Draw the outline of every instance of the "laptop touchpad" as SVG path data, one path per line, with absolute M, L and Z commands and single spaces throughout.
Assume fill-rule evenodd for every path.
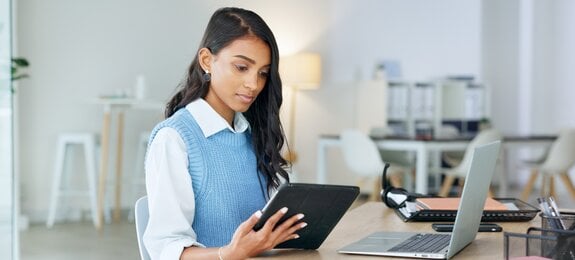
M 366 237 L 359 241 L 354 245 L 359 246 L 355 249 L 361 249 L 365 250 L 372 249 L 377 249 L 377 251 L 384 251 L 400 243 L 406 239 L 406 238 L 411 236 L 413 234 L 407 234 L 403 232 L 378 232 L 370 235 Z

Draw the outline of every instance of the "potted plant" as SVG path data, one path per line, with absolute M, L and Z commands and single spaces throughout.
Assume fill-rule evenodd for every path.
M 28 78 L 30 76 L 26 73 L 21 71 L 26 68 L 30 65 L 27 59 L 22 57 L 13 57 L 11 61 L 11 78 L 13 82 L 24 78 Z M 14 92 L 14 84 L 12 84 L 12 87 L 11 91 Z

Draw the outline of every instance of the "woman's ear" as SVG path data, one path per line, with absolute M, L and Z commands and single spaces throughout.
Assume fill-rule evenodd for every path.
M 201 48 L 198 53 L 198 61 L 203 71 L 211 71 L 211 67 L 212 55 L 211 51 L 207 48 L 203 47 L 205 48 Z

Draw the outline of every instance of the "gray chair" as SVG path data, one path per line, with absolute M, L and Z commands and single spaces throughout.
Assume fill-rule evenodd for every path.
M 144 232 L 147 226 L 149 217 L 148 205 L 148 201 L 147 196 L 143 196 L 136 201 L 135 206 L 135 218 L 136 232 L 138 241 L 138 245 L 140 254 L 142 260 L 149 260 L 151 259 L 147 251 L 143 242 L 143 238 Z

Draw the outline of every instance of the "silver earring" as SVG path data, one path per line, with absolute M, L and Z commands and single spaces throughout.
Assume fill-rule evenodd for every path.
M 209 71 L 207 70 L 205 70 L 205 74 L 203 74 L 203 79 L 206 83 L 207 82 L 211 81 L 211 75 Z

